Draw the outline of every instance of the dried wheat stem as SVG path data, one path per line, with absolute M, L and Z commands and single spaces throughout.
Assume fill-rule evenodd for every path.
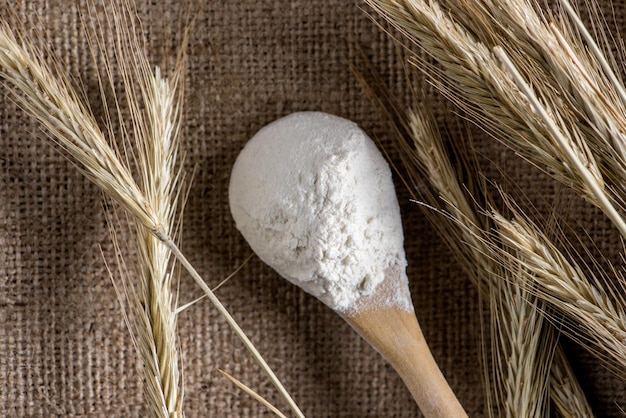
M 621 99 L 623 104 L 626 105 L 626 90 L 621 82 L 616 75 L 613 69 L 582 21 L 568 0 L 560 0 L 560 3 L 578 30 L 585 40 L 593 55 L 598 61 Z
M 570 5 L 564 0 L 564 7 L 574 23 L 574 27 L 564 19 L 557 22 L 554 16 L 547 17 L 539 11 L 540 5 L 535 0 L 480 0 L 472 1 L 459 0 L 456 8 L 485 44 L 505 53 L 521 75 L 516 80 L 518 87 L 520 80 L 531 86 L 550 115 L 551 122 L 546 122 L 545 111 L 542 120 L 551 125 L 551 139 L 563 144 L 565 135 L 572 146 L 548 146 L 541 136 L 526 145 L 517 143 L 519 137 L 511 136 L 511 142 L 526 155 L 541 163 L 541 155 L 552 154 L 551 160 L 560 163 L 547 165 L 556 171 L 565 171 L 568 164 L 576 163 L 574 182 L 564 182 L 602 209 L 623 234 L 625 224 L 622 207 L 626 201 L 622 185 L 626 176 L 626 122 L 625 91 L 606 59 Z M 555 137 L 553 128 L 557 126 L 563 135 Z M 568 151 L 574 151 L 577 162 L 572 160 Z M 586 40 L 592 54 L 582 42 L 581 37 Z M 556 176 L 561 182 L 568 177 Z M 533 148 L 541 153 L 530 153 Z M 534 107 L 529 111 L 536 112 Z
M 215 306 L 244 344 L 251 353 L 265 373 L 271 380 L 276 389 L 287 402 L 292 411 L 298 417 L 305 418 L 297 405 L 291 398 L 285 388 L 255 347 L 227 310 L 211 290 L 195 269 L 180 250 L 173 240 L 162 230 L 158 230 L 155 235 L 168 247 L 173 254 L 205 293 L 207 297 Z
M 593 128 L 589 135 L 589 141 L 596 143 L 597 149 L 596 154 L 602 159 L 606 178 L 612 182 L 614 198 L 623 205 L 626 200 L 623 184 L 626 177 L 626 90 L 605 56 L 571 5 L 567 0 L 561 0 L 561 4 L 573 23 L 575 28 L 586 43 L 586 48 L 578 38 L 562 36 L 559 37 L 564 48 L 573 53 L 564 57 L 562 67 L 574 71 L 570 63 L 575 62 L 583 63 L 578 68 L 582 75 L 575 78 L 579 80 L 592 80 L 593 84 L 576 83 L 572 84 L 576 92 L 574 98 L 579 98 L 579 106 L 587 112 L 587 121 Z M 551 27 L 554 33 L 560 33 L 553 23 Z M 578 56 L 576 62 L 570 58 L 574 55 Z M 589 56 L 587 49 L 591 52 Z
M 249 395 L 258 402 L 266 407 L 270 411 L 279 418 L 287 418 L 283 413 L 270 403 L 264 398 L 252 389 L 239 380 L 228 373 L 222 370 L 217 370 L 238 387 Z

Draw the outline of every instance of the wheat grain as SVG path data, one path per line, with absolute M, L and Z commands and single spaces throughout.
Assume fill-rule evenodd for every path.
M 561 113 L 569 112 L 578 116 L 572 120 L 585 135 L 584 139 L 601 163 L 600 168 L 607 179 L 624 178 L 626 119 L 626 92 L 621 81 L 616 75 L 607 58 L 590 35 L 572 6 L 567 0 L 559 1 L 570 21 L 564 16 L 541 12 L 541 7 L 536 0 L 514 0 L 506 2 L 506 8 L 500 0 L 459 1 L 467 20 L 483 19 L 488 21 L 477 30 L 491 47 L 498 46 L 504 49 L 518 67 L 523 67 L 539 74 L 533 78 L 542 82 L 542 90 L 554 89 L 562 98 Z

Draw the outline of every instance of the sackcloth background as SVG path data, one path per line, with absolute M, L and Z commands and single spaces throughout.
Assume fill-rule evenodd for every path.
M 155 65 L 167 61 L 183 37 L 178 15 L 188 7 L 196 22 L 189 36 L 183 136 L 186 173 L 195 171 L 184 216 L 183 250 L 211 285 L 216 285 L 252 254 L 230 217 L 227 195 L 229 172 L 239 150 L 258 129 L 279 117 L 295 111 L 318 110 L 352 119 L 381 142 L 390 141 L 385 123 L 349 68 L 363 50 L 396 97 L 408 98 L 404 70 L 393 42 L 367 15 L 368 7 L 355 0 L 227 1 L 136 1 L 150 54 Z M 146 417 L 136 355 L 100 250 L 109 261 L 114 258 L 101 193 L 46 141 L 34 120 L 19 109 L 2 84 L 0 98 L 0 415 L 10 417 L 87 416 L 99 417 Z M 332 311 L 281 278 L 254 256 L 217 294 L 259 349 L 309 417 L 413 417 L 421 415 L 397 374 Z M 479 334 L 486 323 L 477 292 L 401 184 L 397 183 L 405 230 L 410 282 L 417 314 L 435 357 L 470 416 L 484 416 Z M 284 404 L 213 306 L 205 299 L 180 315 L 179 336 L 184 359 L 185 409 L 187 417 L 259 417 L 272 415 L 218 374 L 217 368 L 230 372 L 286 411 Z M 560 216 L 589 233 L 597 247 L 592 250 L 619 262 L 620 240 L 601 214 L 476 129 L 473 133 L 489 176 L 506 176 L 544 215 L 558 207 Z M 3 12 L 10 4 L 18 15 L 36 22 L 69 74 L 82 81 L 92 103 L 98 103 L 95 69 L 81 26 L 81 13 L 88 9 L 84 2 L 54 0 L 2 1 Z M 626 406 L 626 387 L 574 343 L 566 340 L 565 347 L 598 417 L 620 416 Z M 452 134 L 462 134 L 453 108 L 433 89 L 425 85 L 425 96 L 439 126 Z M 626 8 L 623 3 L 599 0 L 599 6 L 612 17 L 611 32 L 625 31 Z M 179 295 L 183 302 L 202 295 L 200 289 L 183 273 Z

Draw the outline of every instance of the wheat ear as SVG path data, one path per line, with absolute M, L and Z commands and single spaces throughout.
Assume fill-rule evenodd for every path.
M 469 117 L 499 138 L 506 138 L 506 142 L 528 158 L 539 165 L 548 167 L 551 175 L 561 182 L 573 188 L 584 197 L 605 211 L 626 237 L 626 226 L 613 202 L 608 196 L 603 176 L 597 161 L 585 140 L 585 132 L 581 131 L 573 120 L 575 115 L 561 112 L 563 101 L 549 89 L 526 89 L 528 83 L 501 47 L 491 48 L 477 40 L 443 10 L 435 0 L 366 0 L 415 46 L 438 62 L 440 68 L 426 62 L 423 56 L 412 52 L 411 62 L 427 70 L 427 74 L 442 92 L 464 110 Z M 532 85 L 542 85 L 541 79 L 535 75 L 524 73 L 532 79 Z
M 591 417 L 592 413 L 560 346 L 554 343 L 554 334 L 538 313 L 528 309 L 539 303 L 533 295 L 506 283 L 515 279 L 508 271 L 513 264 L 508 259 L 499 257 L 491 251 L 493 243 L 489 233 L 492 226 L 477 205 L 486 200 L 483 196 L 488 185 L 480 178 L 467 177 L 467 173 L 475 170 L 475 164 L 467 160 L 472 152 L 460 137 L 453 148 L 446 148 L 432 118 L 427 111 L 407 113 L 384 88 L 374 91 L 383 83 L 374 71 L 369 76 L 373 81 L 367 81 L 363 74 L 356 72 L 362 83 L 391 122 L 391 130 L 396 138 L 407 177 L 401 176 L 416 201 L 427 201 L 425 212 L 479 289 L 492 305 L 495 363 L 508 368 L 497 367 L 495 378 L 486 370 L 485 383 L 489 388 L 493 380 L 500 400 L 494 407 L 505 408 L 505 413 L 515 415 L 517 411 L 524 410 L 531 414 L 541 415 L 544 407 L 536 399 L 543 399 L 544 388 L 540 384 L 546 381 L 546 365 L 550 365 L 551 354 L 550 347 L 554 345 L 554 360 L 550 369 L 550 391 L 555 403 L 565 405 L 560 409 L 574 416 Z M 506 351 L 513 353 L 510 370 L 505 363 Z M 538 379 L 533 378 L 533 364 L 544 366 L 537 369 Z M 501 296 L 516 303 L 497 304 Z M 518 385 L 525 377 L 536 384 Z M 541 332 L 532 333 L 543 328 L 545 332 L 542 338 L 536 338 Z M 426 178 L 431 187 L 419 186 Z M 452 164 L 449 155 L 455 154 L 456 165 Z M 491 389 L 487 389 L 488 400 L 491 404 Z M 520 327 L 509 327 L 510 322 L 516 323 Z M 460 179 L 466 179 L 466 185 L 461 185 Z M 502 290 L 505 295 L 498 295 L 498 289 Z M 501 327 L 509 330 L 508 337 Z M 536 362 L 527 360 L 534 355 Z M 528 346 L 525 341 L 535 342 Z M 518 328 L 522 332 L 512 332 Z
M 138 252 L 136 275 L 124 279 L 136 287 L 136 291 L 129 294 L 127 299 L 134 312 L 137 347 L 144 364 L 144 377 L 142 384 L 154 417 L 175 418 L 183 416 L 183 385 L 180 378 L 178 345 L 176 335 L 177 314 L 172 289 L 172 281 L 175 276 L 170 263 L 171 251 L 165 246 L 139 222 L 135 222 L 135 236 Z M 174 230 L 175 217 L 179 190 L 177 186 L 176 146 L 177 116 L 175 108 L 176 82 L 170 83 L 162 79 L 158 70 L 151 79 L 144 80 L 148 93 L 145 102 L 149 131 L 138 131 L 136 137 L 138 144 L 138 169 L 143 174 L 140 186 L 144 191 L 148 201 L 168 230 Z
M 495 371 L 494 380 L 497 399 L 498 416 L 514 417 L 522 416 L 539 418 L 545 416 L 548 405 L 549 370 L 555 345 L 554 332 L 541 315 L 541 303 L 525 289 L 515 284 L 516 269 L 524 268 L 515 264 L 513 258 L 501 259 L 497 258 L 491 248 L 489 229 L 484 216 L 479 218 L 476 200 L 489 200 L 484 185 L 469 189 L 459 183 L 459 172 L 472 172 L 467 163 L 460 163 L 463 167 L 454 168 L 444 147 L 443 141 L 430 118 L 423 114 L 412 112 L 409 121 L 412 145 L 402 142 L 403 156 L 413 162 L 405 165 L 414 178 L 425 176 L 443 203 L 447 221 L 435 220 L 434 222 L 476 285 L 488 299 L 491 309 Z M 430 205 L 438 205 L 438 201 L 430 201 Z M 471 194 L 474 200 L 468 200 L 467 193 Z M 461 161 L 465 157 L 459 152 Z
M 171 252 L 164 246 L 142 225 L 136 223 L 136 237 L 139 250 L 138 283 L 140 299 L 136 301 L 137 306 L 142 308 L 149 325 L 145 330 L 147 335 L 140 339 L 140 350 L 146 363 L 144 386 L 154 412 L 161 411 L 157 416 L 174 417 L 182 416 L 182 386 L 180 379 L 176 332 L 176 307 L 173 303 L 172 282 L 174 275 L 170 267 Z M 178 120 L 176 92 L 177 80 L 175 79 L 170 83 L 163 79 L 158 71 L 149 79 L 145 79 L 146 98 L 147 130 L 140 130 L 137 136 L 138 148 L 138 170 L 143 173 L 141 186 L 144 191 L 151 206 L 159 215 L 169 230 L 173 230 L 178 196 L 176 159 Z
M 519 258 L 521 254 L 509 252 L 497 245 L 471 208 L 472 206 L 464 196 L 464 192 L 473 194 L 473 201 L 480 199 L 478 191 L 471 193 L 467 187 L 463 188 L 457 183 L 458 173 L 464 169 L 454 170 L 451 163 L 446 158 L 440 139 L 433 143 L 432 138 L 437 138 L 437 133 L 414 116 L 411 124 L 416 155 L 428 178 L 446 204 L 446 210 L 453 224 L 445 227 L 439 221 L 433 222 L 448 235 L 456 228 L 461 230 L 459 236 L 447 236 L 446 241 L 453 242 L 452 247 L 474 277 L 474 281 L 487 282 L 478 288 L 488 289 L 496 340 L 500 343 L 493 347 L 498 367 L 496 379 L 498 392 L 504 409 L 499 415 L 508 417 L 527 416 L 545 417 L 547 405 L 542 404 L 544 389 L 541 384 L 547 382 L 540 378 L 550 374 L 549 383 L 550 396 L 561 415 L 567 417 L 594 417 L 593 413 L 561 348 L 557 343 L 555 333 L 544 321 L 542 312 L 546 310 L 533 291 L 519 283 L 520 279 L 531 274 Z M 404 149 L 404 154 L 411 154 L 411 150 Z M 501 232 L 497 229 L 496 236 Z
M 564 328 L 564 332 L 580 342 L 601 358 L 612 371 L 622 378 L 626 378 L 626 312 L 624 308 L 626 302 L 619 292 L 608 292 L 602 285 L 603 281 L 591 273 L 586 274 L 578 265 L 568 260 L 535 225 L 516 209 L 512 208 L 514 212 L 513 220 L 509 220 L 496 213 L 491 214 L 499 229 L 499 234 L 504 244 L 516 251 L 520 260 L 525 266 L 529 274 L 519 276 L 526 287 L 532 289 L 534 293 L 575 325 Z
M 93 116 L 72 88 L 66 78 L 54 75 L 48 67 L 32 55 L 21 43 L 29 44 L 24 38 L 18 40 L 7 23 L 0 21 L 0 77 L 11 84 L 18 103 L 41 123 L 53 140 L 75 160 L 80 171 L 116 201 L 128 210 L 153 232 L 160 228 L 160 221 L 152 209 L 127 168 L 120 162 L 114 150 L 109 146 L 103 133 L 98 126 Z
M 622 185 L 626 175 L 626 103 L 626 92 L 621 81 L 614 72 L 607 58 L 584 26 L 571 4 L 566 0 L 559 0 L 566 16 L 541 11 L 541 7 L 536 0 L 479 0 L 473 1 L 457 0 L 459 11 L 456 15 L 465 17 L 467 26 L 476 21 L 487 22 L 482 25 L 474 25 L 476 32 L 488 46 L 501 48 L 520 71 L 520 79 L 528 79 L 534 90 L 552 96 L 552 100 L 558 103 L 556 118 L 568 115 L 567 122 L 571 131 L 580 133 L 580 140 L 584 142 L 598 162 L 597 166 L 607 184 L 601 192 L 614 201 L 620 211 L 626 200 Z M 624 219 L 616 219 L 604 201 L 600 206 L 623 233 L 624 229 Z M 609 41 L 605 39 L 606 50 L 609 55 Z M 535 147 L 543 147 L 538 138 Z M 564 151 L 554 157 L 565 156 Z
M 152 70 L 144 48 L 137 36 L 133 23 L 130 3 L 121 8 L 113 4 L 111 14 L 106 14 L 108 21 L 107 29 L 116 41 L 116 59 L 125 90 L 125 97 L 129 112 L 133 135 L 132 144 L 126 129 L 123 130 L 127 149 L 133 149 L 140 188 L 152 209 L 168 231 L 176 231 L 176 217 L 181 193 L 180 174 L 181 166 L 178 156 L 180 123 L 182 106 L 182 94 L 184 59 L 184 48 L 170 80 L 164 79 L 159 68 Z M 134 235 L 138 255 L 132 275 L 125 269 L 121 270 L 128 301 L 134 322 L 134 342 L 143 363 L 143 385 L 146 398 L 153 417 L 179 418 L 184 415 L 183 401 L 184 387 L 181 375 L 177 337 L 177 310 L 172 289 L 173 280 L 177 277 L 173 271 L 172 254 L 146 227 L 134 218 Z M 112 64 L 107 62 L 107 73 L 113 74 Z M 118 260 L 124 259 L 117 243 Z M 125 116 L 118 110 L 120 121 Z M 105 35 L 96 36 L 95 41 Z
M 553 360 L 556 367 L 552 367 L 550 370 L 551 377 L 550 396 L 559 415 L 564 418 L 592 418 L 594 415 L 584 393 L 577 380 L 564 352 L 559 346 L 556 351 Z
M 87 107 L 83 105 L 65 77 L 53 75 L 52 71 L 39 59 L 37 53 L 32 54 L 18 42 L 6 22 L 2 21 L 0 25 L 0 77 L 12 85 L 15 96 L 24 109 L 35 117 L 44 127 L 56 143 L 70 155 L 80 171 L 97 185 L 132 215 L 171 251 L 174 256 L 189 273 L 247 348 L 281 395 L 289 405 L 296 416 L 303 417 L 302 413 L 277 377 L 246 335 L 171 238 L 163 221 L 153 209 L 126 167 L 106 139 Z M 28 44 L 25 39 L 21 37 L 21 43 Z
M 422 57 L 410 51 L 411 45 L 407 47 L 414 63 L 426 70 L 426 74 L 436 86 L 471 117 L 500 138 L 511 138 L 511 144 L 526 157 L 549 167 L 556 178 L 573 187 L 582 195 L 596 204 L 596 198 L 587 185 L 581 181 L 580 174 L 563 165 L 560 148 L 564 146 L 570 149 L 577 161 L 582 162 L 583 172 L 590 175 L 592 185 L 600 185 L 600 197 L 604 197 L 603 180 L 600 170 L 590 150 L 581 139 L 580 130 L 574 132 L 574 136 L 562 141 L 546 131 L 545 123 L 536 115 L 507 72 L 502 70 L 487 46 L 479 42 L 439 8 L 436 1 L 397 1 L 373 0 L 368 2 L 407 38 L 409 44 L 416 45 L 425 55 L 434 58 L 442 67 L 432 66 Z M 590 409 L 582 392 L 574 390 L 577 385 L 567 394 L 562 388 L 567 388 L 554 379 L 551 383 L 552 396 L 562 395 L 569 396 L 569 402 L 561 400 L 560 404 L 577 409 L 569 411 L 575 416 L 587 416 Z M 556 375 L 566 375 L 572 382 L 576 381 L 569 368 L 560 368 L 559 363 L 555 361 Z M 551 113 L 560 108 L 560 102 L 551 96 L 546 96 L 546 102 L 550 104 Z M 480 32 L 484 19 L 473 19 L 472 32 Z M 559 120 L 559 126 L 572 126 L 571 119 L 567 115 Z M 525 45 L 510 41 L 510 45 L 523 50 Z M 557 358 L 564 359 L 561 350 L 557 347 Z M 542 139 L 550 136 L 554 139 L 549 141 Z M 476 250 L 468 250 L 469 255 Z
M 426 111 L 408 113 L 398 100 L 390 95 L 376 71 L 368 64 L 368 74 L 355 70 L 356 75 L 371 97 L 390 121 L 390 130 L 395 137 L 406 172 L 400 176 L 416 201 L 426 201 L 426 213 L 432 220 L 434 225 L 486 299 L 497 305 L 497 300 L 489 297 L 494 294 L 493 287 L 514 279 L 498 259 L 489 251 L 493 242 L 485 239 L 491 227 L 487 217 L 476 213 L 487 187 L 483 177 L 472 178 L 467 176 L 468 172 L 473 171 L 471 162 L 466 160 L 472 153 L 463 140 L 456 141 L 454 148 L 445 148 L 431 115 Z M 542 341 L 533 334 L 510 343 L 499 330 L 498 321 L 506 327 L 508 320 L 497 321 L 502 315 L 493 314 L 495 365 L 504 364 L 506 349 L 511 353 L 527 353 L 513 357 L 511 369 L 496 366 L 495 375 L 489 372 L 486 366 L 484 380 L 490 413 L 494 414 L 494 408 L 504 408 L 509 415 L 520 409 L 541 414 L 543 403 L 529 400 L 546 398 L 538 395 L 545 393 L 541 383 L 546 381 L 546 369 L 539 369 L 539 379 L 533 379 L 530 365 L 536 363 L 523 361 L 536 349 L 545 360 L 542 365 L 550 364 L 551 353 L 549 348 L 552 344 L 523 348 L 522 341 Z M 571 390 L 579 387 L 560 346 L 555 345 L 555 359 L 550 370 L 556 369 L 550 379 L 550 393 L 554 396 L 559 396 L 573 416 L 593 417 L 583 392 Z M 550 327 L 535 313 L 530 312 L 527 323 L 544 326 L 547 332 L 546 341 L 554 341 Z M 537 302 L 536 298 L 526 292 L 521 292 L 522 299 L 517 305 L 505 304 L 502 314 L 514 306 L 521 307 Z M 524 385 L 520 392 L 515 376 L 530 379 L 538 385 Z M 512 313 L 513 321 L 522 326 L 527 322 L 522 316 Z M 493 406 L 492 389 L 493 380 L 499 399 L 498 404 Z M 541 327 L 530 326 L 522 329 L 528 332 Z M 449 154 L 454 154 L 454 159 L 459 162 L 453 166 Z M 420 186 L 427 178 L 430 187 Z M 412 92 L 416 102 L 420 102 L 417 93 Z M 468 185 L 461 185 L 460 179 L 465 179 Z M 554 376 L 564 377 L 558 381 Z M 496 344 L 503 339 L 505 344 Z M 508 266 L 512 263 L 504 259 Z M 523 332 L 514 335 L 519 337 Z
M 524 79 L 506 53 L 501 47 L 494 47 L 495 52 L 509 72 L 513 79 L 529 101 L 534 110 L 544 122 L 556 145 L 555 157 L 561 157 L 566 165 L 577 174 L 582 187 L 590 200 L 603 210 L 606 215 L 612 220 L 622 235 L 626 238 L 626 223 L 606 191 L 603 178 L 596 165 L 590 163 L 591 159 L 588 155 L 582 158 L 581 149 L 587 149 L 580 140 L 573 141 L 571 136 L 558 125 L 553 111 L 548 110 L 536 95 L 536 93 Z M 537 144 L 541 143 L 541 139 L 537 139 Z
M 151 354 L 151 361 L 147 363 L 144 385 L 152 404 L 156 406 L 158 401 L 164 403 L 160 409 L 168 417 L 173 418 L 182 416 L 183 389 L 180 382 L 178 355 L 176 336 L 176 308 L 173 304 L 172 283 L 173 273 L 170 269 L 171 252 L 156 239 L 144 226 L 137 223 L 137 235 L 140 254 L 140 278 L 143 299 L 138 303 L 147 310 L 146 315 L 149 320 L 152 339 L 145 341 L 144 358 Z M 176 203 L 178 195 L 176 167 L 178 119 L 176 96 L 177 79 L 170 84 L 157 73 L 148 80 L 146 103 L 149 132 L 137 136 L 139 141 L 139 170 L 146 174 L 143 185 L 148 201 L 170 231 L 174 230 Z
M 499 384 L 496 388 L 503 408 L 498 415 L 510 418 L 515 418 L 520 416 L 541 418 L 546 416 L 549 406 L 550 387 L 555 383 L 551 380 L 550 370 L 556 366 L 552 362 L 556 345 L 556 333 L 541 314 L 543 304 L 527 290 L 516 283 L 516 279 L 524 267 L 512 259 L 507 261 L 499 260 L 508 272 L 493 278 L 499 281 L 493 284 L 489 300 L 494 331 L 494 347 L 496 368 L 496 378 Z
M 546 128 L 544 121 L 534 113 L 526 98 L 493 55 L 489 47 L 479 42 L 438 6 L 437 1 L 419 1 L 369 0 L 370 4 L 404 35 L 408 43 L 407 49 L 413 63 L 426 70 L 427 77 L 471 117 L 499 138 L 509 138 L 527 156 L 551 168 L 553 175 L 561 181 L 574 187 L 584 196 L 595 202 L 595 197 L 581 180 L 580 174 L 568 167 L 564 167 L 558 151 L 562 145 Z M 566 138 L 566 146 L 573 150 L 576 158 L 584 163 L 585 172 L 591 173 L 594 183 L 604 185 L 597 163 L 576 130 L 573 137 Z M 582 404 L 586 407 L 571 411 L 573 415 L 587 416 L 589 408 L 583 396 L 565 404 L 575 408 Z M 488 252 L 478 251 L 482 246 L 475 243 L 479 235 L 475 235 L 465 240 L 474 249 L 466 250 L 467 254 Z M 559 108 L 560 102 L 554 97 L 548 94 L 545 98 L 551 111 Z M 559 120 L 559 128 L 572 126 L 572 121 L 566 117 Z M 439 63 L 440 67 L 433 66 L 422 57 L 429 56 Z M 566 368 L 557 374 L 563 373 L 575 383 L 575 377 Z M 424 56 L 411 51 L 411 46 L 417 46 Z M 572 391 L 570 396 L 575 397 L 581 393 Z M 557 357 L 561 359 L 561 350 L 557 348 Z M 449 240 L 454 246 L 459 247 L 455 240 Z M 479 26 L 485 19 L 473 22 Z M 552 381 L 551 388 L 560 383 Z M 487 264 L 479 261 L 478 266 Z M 562 392 L 551 390 L 553 394 Z
M 592 202 L 599 206 L 613 222 L 623 235 L 626 231 L 626 223 L 621 212 L 625 197 L 621 185 L 626 175 L 626 122 L 625 93 L 623 87 L 611 69 L 606 59 L 585 28 L 567 0 L 560 1 L 575 23 L 574 28 L 565 18 L 559 21 L 538 12 L 540 6 L 533 0 L 510 0 L 505 8 L 500 0 L 481 0 L 476 2 L 462 2 L 464 12 L 472 19 L 492 20 L 492 24 L 479 28 L 488 33 L 483 38 L 489 38 L 492 45 L 496 46 L 498 56 L 502 57 L 515 82 L 531 103 L 535 112 L 544 120 L 547 128 L 553 131 L 553 137 L 561 143 L 554 151 L 567 162 L 578 166 L 576 170 L 593 196 Z M 578 138 L 579 146 L 587 148 L 598 162 L 596 169 L 601 173 L 602 179 L 595 173 L 584 173 L 586 161 L 571 153 L 561 132 L 556 132 L 554 121 L 564 115 L 575 115 L 566 119 L 569 131 Z M 538 90 L 543 96 L 559 94 L 559 106 L 554 108 L 558 113 L 544 111 L 545 105 L 540 103 L 536 96 Z M 595 53 L 589 54 L 580 36 L 582 35 Z M 525 78 L 532 80 L 533 89 L 529 88 Z M 535 147 L 542 147 L 541 141 L 537 137 Z M 499 32 L 493 27 L 498 27 L 496 21 L 503 29 Z M 517 40 L 512 48 L 512 39 Z

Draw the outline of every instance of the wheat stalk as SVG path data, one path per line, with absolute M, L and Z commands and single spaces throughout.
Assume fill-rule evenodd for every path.
M 460 137 L 451 149 L 447 149 L 428 111 L 408 112 L 391 96 L 370 64 L 367 76 L 360 71 L 354 71 L 366 90 L 392 123 L 390 127 L 397 141 L 406 174 L 401 177 L 416 201 L 425 201 L 426 213 L 485 298 L 490 301 L 493 321 L 493 350 L 496 369 L 493 376 L 485 369 L 485 380 L 488 403 L 493 404 L 491 385 L 492 379 L 500 402 L 487 408 L 493 414 L 493 407 L 506 408 L 497 415 L 520 416 L 519 411 L 526 411 L 524 416 L 543 416 L 547 406 L 545 399 L 548 370 L 553 371 L 549 383 L 551 396 L 560 398 L 554 402 L 564 404 L 563 410 L 575 416 L 593 417 L 583 392 L 575 389 L 579 387 L 560 346 L 556 344 L 553 330 L 546 324 L 540 312 L 545 307 L 535 296 L 511 282 L 516 279 L 511 273 L 511 268 L 521 268 L 508 257 L 502 258 L 490 248 L 494 243 L 490 236 L 491 224 L 480 208 L 488 205 L 487 186 L 483 176 L 472 177 L 467 174 L 473 171 L 476 164 L 466 159 L 473 153 Z M 431 187 L 419 187 L 426 178 Z M 414 91 L 415 102 L 421 102 Z M 452 165 L 450 154 L 457 163 Z M 555 361 L 551 362 L 553 349 Z M 467 183 L 461 186 L 461 179 Z
M 14 35 L 6 21 L 0 21 L 0 78 L 12 85 L 16 99 L 24 109 L 38 120 L 57 144 L 66 151 L 81 172 L 110 196 L 134 217 L 171 251 L 173 255 L 189 273 L 247 348 L 296 416 L 303 417 L 301 411 L 253 344 L 171 238 L 164 222 L 134 180 L 129 170 L 97 125 L 91 113 L 72 88 L 67 78 L 53 72 L 40 58 L 43 54 L 37 51 L 31 44 L 27 49 L 21 45 L 30 45 L 26 38 Z
M 592 159 L 586 153 L 581 154 L 581 149 L 586 149 L 580 132 L 575 133 L 576 141 L 572 142 L 572 136 L 559 126 L 556 119 L 560 117 L 547 109 L 530 86 L 525 81 L 513 62 L 509 58 L 501 47 L 495 47 L 494 51 L 508 70 L 511 76 L 533 107 L 534 112 L 543 120 L 557 147 L 555 151 L 555 157 L 560 156 L 564 162 L 563 167 L 567 166 L 579 175 L 578 179 L 581 183 L 580 187 L 584 188 L 586 195 L 593 202 L 611 219 L 622 235 L 626 238 L 626 222 L 610 198 L 605 187 L 603 178 L 597 165 L 591 163 Z M 542 145 L 541 139 L 536 139 L 537 147 Z M 586 156 L 581 158 L 582 154 Z
M 259 403 L 264 406 L 271 412 L 279 418 L 287 418 L 285 415 L 268 401 L 248 386 L 239 380 L 228 373 L 222 370 L 218 370 L 220 373 L 234 384 L 240 389 L 246 393 Z
M 626 92 L 602 53 L 591 37 L 567 0 L 560 1 L 575 24 L 575 28 L 565 19 L 557 21 L 555 16 L 538 13 L 539 5 L 533 0 L 514 0 L 506 2 L 506 8 L 499 0 L 481 0 L 474 2 L 460 1 L 467 19 L 492 19 L 491 23 L 480 27 L 486 33 L 483 37 L 493 46 L 499 49 L 499 56 L 506 55 L 507 67 L 512 73 L 521 72 L 514 76 L 517 85 L 533 104 L 534 111 L 541 114 L 543 105 L 538 106 L 534 91 L 556 92 L 560 98 L 557 115 L 542 116 L 548 128 L 552 120 L 564 115 L 575 115 L 566 122 L 573 125 L 568 128 L 593 155 L 602 178 L 596 174 L 584 178 L 586 186 L 596 198 L 591 201 L 598 205 L 613 222 L 623 235 L 626 230 L 626 225 L 622 214 L 625 195 L 622 184 L 626 176 L 626 109 L 625 104 Z M 572 164 L 586 164 L 585 160 L 569 158 L 567 148 L 561 145 L 554 157 L 563 156 Z M 595 54 L 589 54 L 582 38 L 589 44 Z M 525 78 L 532 80 L 533 88 L 530 92 Z M 500 32 L 492 28 L 497 26 L 504 28 Z M 584 171 L 579 167 L 577 171 L 584 177 Z M 542 147 L 538 138 L 535 146 Z
M 479 216 L 475 201 L 483 197 L 488 200 L 485 185 L 481 184 L 475 188 L 464 189 L 459 182 L 459 172 L 471 170 L 467 162 L 461 162 L 455 170 L 444 147 L 443 141 L 430 118 L 423 114 L 411 112 L 408 123 L 412 145 L 400 139 L 406 166 L 414 181 L 419 177 L 425 177 L 443 203 L 447 222 L 435 221 L 444 238 L 468 272 L 476 285 L 488 299 L 491 308 L 494 362 L 496 366 L 494 383 L 498 401 L 497 408 L 502 408 L 497 416 L 516 417 L 542 417 L 546 414 L 550 369 L 555 345 L 554 332 L 543 320 L 541 303 L 525 289 L 515 284 L 516 270 L 524 267 L 516 263 L 513 257 L 500 259 L 494 255 L 489 240 L 489 225 Z M 467 197 L 468 192 L 475 199 L 472 204 Z M 431 198 L 429 204 L 437 206 L 437 201 Z M 463 161 L 463 153 L 458 158 Z
M 510 59 L 501 46 L 490 47 L 480 42 L 444 11 L 435 0 L 366 0 L 407 38 L 410 43 L 435 60 L 441 67 L 433 66 L 417 53 L 411 53 L 411 62 L 421 67 L 442 92 L 465 111 L 467 115 L 497 137 L 502 138 L 524 156 L 539 165 L 548 167 L 552 176 L 575 190 L 606 213 L 625 237 L 626 225 L 614 200 L 610 198 L 600 166 L 585 140 L 587 131 L 582 129 L 576 122 L 577 115 L 566 110 L 562 99 L 542 79 L 543 73 L 532 73 L 533 66 L 524 67 L 523 75 L 518 65 Z M 524 50 L 523 43 L 519 48 Z
M 552 90 L 561 98 L 559 113 L 576 115 L 570 121 L 576 125 L 576 130 L 584 134 L 583 139 L 598 162 L 598 167 L 609 186 L 604 191 L 619 205 L 623 205 L 625 196 L 621 185 L 626 174 L 626 91 L 605 56 L 591 36 L 568 0 L 559 1 L 567 17 L 541 12 L 541 7 L 536 0 L 479 0 L 473 1 L 457 0 L 451 2 L 463 11 L 455 15 L 465 16 L 466 25 L 475 20 L 485 21 L 484 25 L 478 25 L 476 32 L 487 45 L 502 48 L 518 68 L 523 69 L 523 77 L 532 78 L 534 89 L 546 92 Z

